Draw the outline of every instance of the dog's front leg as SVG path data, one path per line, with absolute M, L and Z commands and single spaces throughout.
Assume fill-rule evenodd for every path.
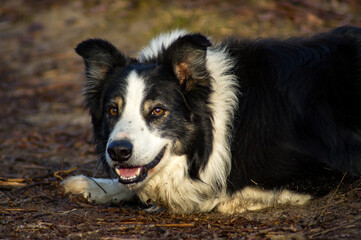
M 100 204 L 117 203 L 121 201 L 131 201 L 135 196 L 135 192 L 131 191 L 126 188 L 115 179 L 91 178 L 81 175 L 66 178 L 61 184 L 66 192 L 64 193 L 81 194 L 86 199 L 90 202 Z

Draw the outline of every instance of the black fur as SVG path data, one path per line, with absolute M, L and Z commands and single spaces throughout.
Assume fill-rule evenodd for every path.
M 236 130 L 235 139 L 232 145 L 232 169 L 229 181 L 229 190 L 232 191 L 256 183 L 261 187 L 270 188 L 285 186 L 298 191 L 313 192 L 318 188 L 317 184 L 328 183 L 322 180 L 326 176 L 334 175 L 332 169 L 342 172 L 346 171 L 354 175 L 361 175 L 361 29 L 345 27 L 309 38 L 294 38 L 283 41 L 271 39 L 254 41 L 247 40 L 241 41 L 229 40 L 226 44 L 232 56 L 237 62 L 237 73 L 243 89 L 235 124 Z

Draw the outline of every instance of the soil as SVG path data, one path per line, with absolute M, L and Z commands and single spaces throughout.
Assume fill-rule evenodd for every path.
M 361 25 L 361 5 L 358 0 L 330 1 L 299 0 L 295 1 L 258 0 L 228 1 L 154 1 L 78 0 L 74 1 L 40 0 L 3 0 L 0 7 L 0 227 L 0 239 L 2 239 L 165 239 L 361 239 L 361 180 L 351 184 L 340 181 L 340 187 L 324 197 L 316 199 L 303 206 L 279 206 L 259 211 L 228 216 L 214 213 L 184 215 L 165 213 L 146 213 L 141 205 L 102 206 L 87 203 L 77 196 L 63 195 L 59 186 L 62 179 L 70 175 L 82 174 L 90 176 L 100 176 L 104 173 L 97 168 L 97 157 L 94 153 L 90 119 L 83 107 L 82 87 L 84 81 L 82 60 L 73 51 L 75 45 L 86 38 L 97 37 L 108 39 L 127 54 L 133 55 L 157 33 L 176 28 L 185 28 L 211 35 L 216 41 L 230 35 L 253 37 L 303 35 L 326 30 L 341 25 Z

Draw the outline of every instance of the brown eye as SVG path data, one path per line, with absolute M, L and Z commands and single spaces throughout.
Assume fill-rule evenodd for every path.
M 153 115 L 151 116 L 155 116 L 159 117 L 163 115 L 164 114 L 164 110 L 161 108 L 158 107 L 153 109 L 151 114 Z
M 118 109 L 114 107 L 111 107 L 109 110 L 109 114 L 112 116 L 117 116 L 118 114 Z

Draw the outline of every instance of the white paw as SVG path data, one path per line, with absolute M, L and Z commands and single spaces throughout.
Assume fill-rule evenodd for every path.
M 117 181 L 110 179 L 100 179 L 87 177 L 82 175 L 73 176 L 66 179 L 61 183 L 66 193 L 79 194 L 83 196 L 86 200 L 92 203 L 101 204 L 118 203 L 121 201 L 128 201 L 132 199 L 134 195 L 134 193 L 128 190 Z

